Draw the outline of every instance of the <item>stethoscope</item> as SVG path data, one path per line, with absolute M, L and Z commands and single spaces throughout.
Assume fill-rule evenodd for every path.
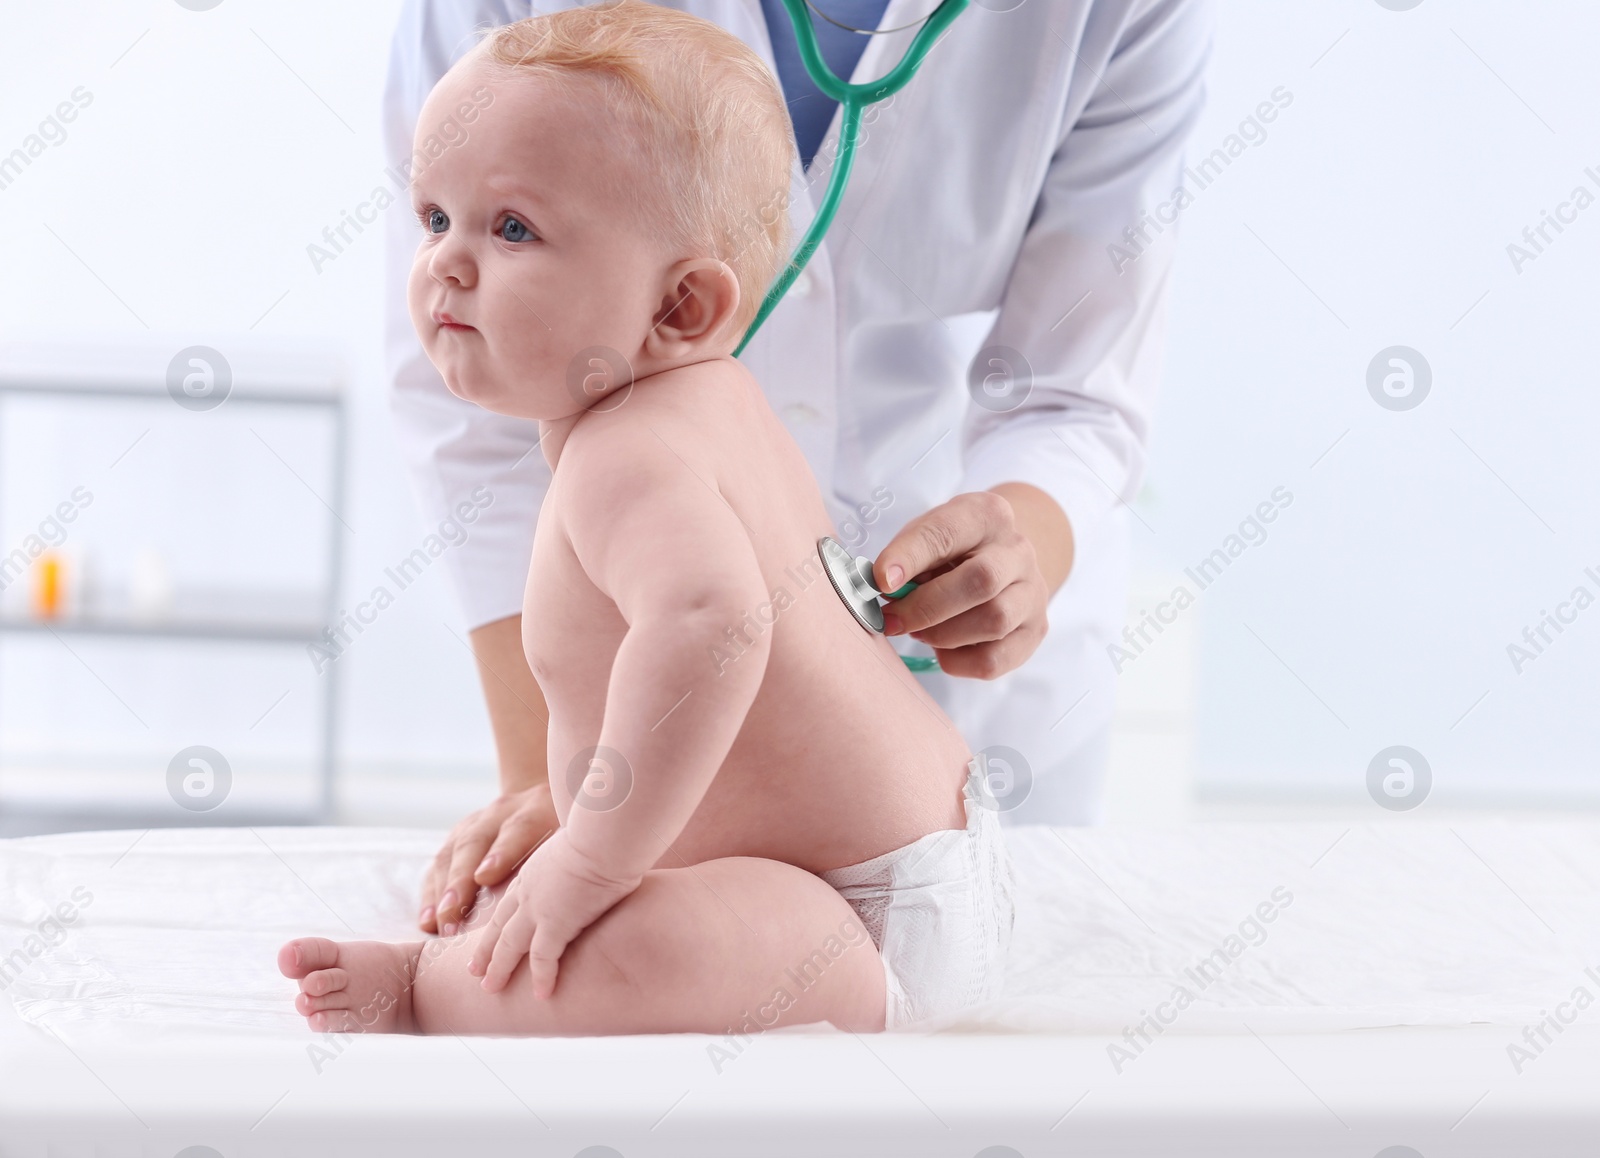
M 802 63 L 820 92 L 839 103 L 843 114 L 837 152 L 821 206 L 785 269 L 769 289 L 760 308 L 733 354 L 740 354 L 808 262 L 834 219 L 852 168 L 863 109 L 898 92 L 912 79 L 921 63 L 949 25 L 967 6 L 969 0 L 944 0 L 922 23 L 922 27 L 896 67 L 877 81 L 853 84 L 840 79 L 824 60 L 809 14 L 812 10 L 831 24 L 867 36 L 903 31 L 913 23 L 890 29 L 862 29 L 841 23 L 818 10 L 814 0 L 782 0 L 794 25 Z
M 916 22 L 889 29 L 864 29 L 845 24 L 823 13 L 812 0 L 782 0 L 793 22 L 802 63 L 821 92 L 839 103 L 843 113 L 837 154 L 821 206 L 786 268 L 771 287 L 734 354 L 740 354 L 808 262 L 834 218 L 851 170 L 863 109 L 898 92 L 911 80 L 920 64 L 948 26 L 966 7 L 969 0 L 945 0 L 928 16 L 898 65 L 879 80 L 855 85 L 841 80 L 823 59 L 809 12 L 836 26 L 867 36 L 902 31 Z M 882 634 L 884 621 L 881 599 L 901 599 L 919 586 L 911 581 L 892 592 L 880 592 L 874 581 L 872 560 L 853 556 L 832 536 L 824 536 L 817 541 L 818 554 L 831 585 L 858 624 L 871 633 Z M 939 666 L 933 657 L 900 657 L 911 671 L 929 671 Z
M 883 592 L 876 586 L 873 574 L 873 561 L 862 556 L 853 557 L 839 541 L 830 536 L 823 536 L 817 540 L 817 550 L 825 572 L 834 590 L 858 624 L 871 633 L 882 634 L 884 626 L 883 605 L 879 600 L 898 600 L 916 589 L 919 585 L 911 580 L 893 592 Z M 912 671 L 929 671 L 938 668 L 937 660 L 931 657 L 901 655 L 902 662 Z

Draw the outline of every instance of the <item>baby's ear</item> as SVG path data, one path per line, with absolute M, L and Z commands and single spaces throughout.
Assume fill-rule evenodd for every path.
M 654 325 L 644 341 L 647 353 L 663 360 L 674 361 L 695 354 L 714 355 L 729 352 L 740 337 L 730 333 L 730 325 L 740 306 L 740 289 L 737 277 L 727 264 L 714 258 L 685 259 L 670 268 L 663 280 L 666 288 L 652 321 Z

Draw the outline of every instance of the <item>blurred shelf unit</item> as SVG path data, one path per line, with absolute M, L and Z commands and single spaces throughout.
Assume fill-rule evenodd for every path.
M 322 640 L 327 618 L 320 618 L 327 604 L 299 596 L 286 596 L 273 592 L 183 590 L 175 592 L 169 609 L 156 613 L 97 601 L 87 609 L 70 616 L 46 619 L 12 612 L 0 614 L 0 631 L 15 633 L 49 633 L 63 635 L 118 636 L 306 644 Z
M 98 637 L 128 641 L 191 641 L 301 647 L 324 639 L 325 627 L 339 618 L 347 454 L 347 413 L 339 368 L 332 358 L 269 357 L 259 358 L 249 378 L 236 373 L 222 406 L 308 409 L 331 425 L 328 469 L 332 492 L 325 498 L 328 551 L 320 582 L 313 593 L 175 588 L 168 603 L 157 612 L 99 598 L 71 614 L 48 618 L 0 611 L 0 634 Z M 100 398 L 173 406 L 175 398 L 167 386 L 165 358 L 157 360 L 149 349 L 130 355 L 113 351 L 70 351 L 30 348 L 24 357 L 0 350 L 0 428 L 6 422 L 9 399 L 31 396 L 64 402 Z M 320 690 L 315 744 L 317 799 L 308 819 L 327 820 L 333 813 L 339 721 L 337 669 L 317 680 Z

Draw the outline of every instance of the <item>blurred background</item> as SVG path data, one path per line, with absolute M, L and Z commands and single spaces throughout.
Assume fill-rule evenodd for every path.
M 1220 0 L 1208 109 L 1189 150 L 1210 180 L 1180 217 L 1183 238 L 1147 485 L 1131 512 L 1135 565 L 1107 800 L 1113 822 L 1317 814 L 1385 818 L 1368 786 L 1370 768 L 1428 779 L 1427 810 L 1567 810 L 1600 805 L 1595 702 L 1600 588 L 1593 318 L 1600 217 L 1600 133 L 1591 127 L 1600 87 L 1588 50 L 1600 33 L 1600 10 L 1571 0 L 1526 7 L 1471 0 Z M 204 12 L 170 1 L 47 5 L 6 1 L 0 50 L 0 204 L 7 220 L 0 320 L 0 835 L 106 822 L 242 822 L 319 814 L 353 822 L 446 825 L 493 793 L 493 748 L 463 625 L 394 448 L 382 379 L 382 221 L 359 221 L 380 190 L 398 193 L 379 150 L 378 109 L 396 0 L 231 0 Z

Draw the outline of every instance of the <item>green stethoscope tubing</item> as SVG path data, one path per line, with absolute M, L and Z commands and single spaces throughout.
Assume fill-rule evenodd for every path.
M 803 239 L 772 286 L 734 353 L 738 357 L 805 267 L 833 221 L 851 173 L 862 114 L 866 106 L 891 96 L 910 82 L 924 58 L 952 22 L 961 14 L 970 0 L 945 0 L 931 13 L 896 67 L 877 81 L 855 84 L 839 79 L 823 58 L 810 15 L 808 0 L 782 0 L 794 25 L 802 63 L 821 93 L 838 102 L 842 111 L 839 145 L 824 198 Z M 927 656 L 900 656 L 907 668 L 915 672 L 937 670 L 937 659 Z M 916 589 L 917 583 L 911 581 L 883 597 L 896 600 Z
M 839 145 L 824 198 L 808 230 L 786 266 L 766 294 L 759 310 L 733 354 L 738 357 L 809 261 L 834 218 L 853 166 L 855 148 L 864 107 L 897 93 L 912 79 L 921 63 L 948 26 L 963 12 L 970 0 L 945 0 L 931 13 L 896 67 L 877 81 L 853 84 L 840 79 L 823 59 L 806 0 L 782 0 L 795 27 L 798 49 L 808 74 L 823 94 L 839 103 L 842 113 Z
M 937 658 L 924 656 L 899 656 L 907 668 L 913 672 L 932 671 L 938 668 Z M 884 598 L 893 600 L 902 598 L 918 587 L 917 582 L 909 581 L 893 592 L 885 593 Z

